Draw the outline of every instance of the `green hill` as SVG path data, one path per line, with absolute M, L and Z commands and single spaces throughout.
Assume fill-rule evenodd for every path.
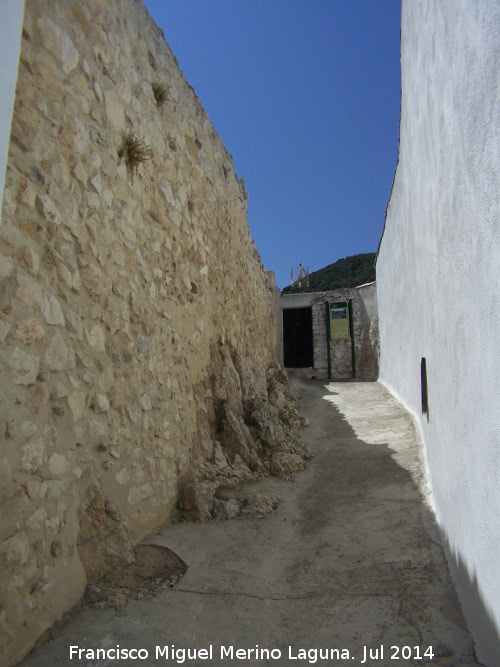
M 317 292 L 334 290 L 338 288 L 355 287 L 375 280 L 375 261 L 376 253 L 364 253 L 340 259 L 333 263 L 317 271 L 310 273 L 309 278 L 309 288 L 304 277 L 302 280 L 302 289 L 299 290 L 298 281 L 295 282 L 293 288 L 290 284 L 281 291 L 285 294 L 304 292 Z

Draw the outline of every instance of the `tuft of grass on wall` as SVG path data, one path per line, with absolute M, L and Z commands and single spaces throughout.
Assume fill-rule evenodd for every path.
M 152 88 L 156 103 L 160 108 L 166 100 L 169 92 L 169 87 L 158 82 L 152 82 Z
M 150 147 L 145 144 L 144 140 L 138 138 L 133 131 L 122 133 L 122 142 L 117 152 L 120 160 L 124 159 L 126 165 L 131 175 L 131 180 L 133 184 L 134 175 L 137 174 L 139 165 L 144 163 L 153 157 Z

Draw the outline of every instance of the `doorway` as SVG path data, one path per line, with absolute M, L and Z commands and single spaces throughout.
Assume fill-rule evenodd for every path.
M 311 367 L 314 365 L 313 358 L 313 340 L 312 317 L 312 310 L 309 306 L 308 308 L 292 308 L 283 310 L 283 339 L 284 367 L 297 368 Z

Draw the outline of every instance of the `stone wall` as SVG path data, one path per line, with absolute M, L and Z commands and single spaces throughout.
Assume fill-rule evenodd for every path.
M 376 380 L 378 375 L 378 320 L 375 282 L 355 288 L 346 288 L 325 292 L 281 295 L 281 309 L 294 308 L 311 308 L 312 313 L 314 374 L 317 378 L 328 379 L 328 354 L 325 303 L 352 300 L 355 361 L 356 378 L 366 380 Z M 336 380 L 352 379 L 352 352 L 351 339 L 331 340 L 330 349 L 331 379 Z
M 294 401 L 278 368 L 272 366 L 276 348 L 273 291 L 250 235 L 246 217 L 247 194 L 228 154 L 159 30 L 138 0 L 68 0 L 56 3 L 27 0 L 0 231 L 0 471 L 1 651 L 7 663 L 20 659 L 40 633 L 80 598 L 87 579 L 97 579 L 103 568 L 120 565 L 133 559 L 132 545 L 171 517 L 181 490 L 184 514 L 208 519 L 217 510 L 221 516 L 229 508 L 209 498 L 225 480 L 257 479 L 264 474 L 285 474 L 303 465 L 302 446 L 296 435 L 297 420 L 280 421 Z M 212 485 L 202 507 L 191 497 L 205 479 Z

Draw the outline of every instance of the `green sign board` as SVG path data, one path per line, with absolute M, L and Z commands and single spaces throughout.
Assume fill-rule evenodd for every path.
M 347 302 L 334 302 L 329 304 L 330 318 L 330 336 L 331 340 L 347 339 L 350 337 L 349 330 L 349 315 Z

